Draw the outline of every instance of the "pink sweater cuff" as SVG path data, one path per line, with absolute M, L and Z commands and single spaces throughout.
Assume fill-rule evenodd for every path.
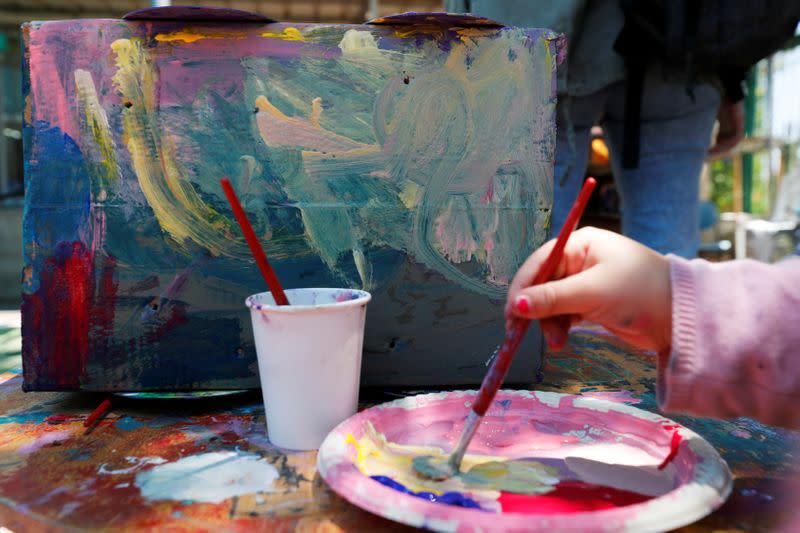
M 748 416 L 769 424 L 800 428 L 800 409 L 795 408 L 800 401 L 800 326 L 800 258 L 768 264 L 747 260 L 712 263 L 696 259 L 692 261 L 669 255 L 672 296 L 672 344 L 670 350 L 659 354 L 657 398 L 661 409 L 720 418 Z
M 672 347 L 659 355 L 657 396 L 659 405 L 666 411 L 686 411 L 692 404 L 692 395 L 694 383 L 693 377 L 700 365 L 696 360 L 698 356 L 698 343 L 696 337 L 697 314 L 693 273 L 689 261 L 677 256 L 669 255 L 672 298 Z

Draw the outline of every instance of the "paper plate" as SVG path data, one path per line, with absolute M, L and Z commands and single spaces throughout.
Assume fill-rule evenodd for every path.
M 727 465 L 712 446 L 697 434 L 664 417 L 623 404 L 594 398 L 545 392 L 500 391 L 470 446 L 462 470 L 476 467 L 468 476 L 452 479 L 442 484 L 414 476 L 409 467 L 412 456 L 453 449 L 476 391 L 458 391 L 407 397 L 362 411 L 336 427 L 323 442 L 318 455 L 318 471 L 334 491 L 350 502 L 366 510 L 398 522 L 439 531 L 664 531 L 694 522 L 720 506 L 730 493 L 732 481 Z

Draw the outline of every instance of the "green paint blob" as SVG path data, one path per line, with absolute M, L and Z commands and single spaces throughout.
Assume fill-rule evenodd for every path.
M 484 489 L 489 489 L 520 494 L 534 495 L 548 493 L 560 481 L 558 469 L 536 461 L 511 461 L 505 462 L 494 461 L 476 465 L 466 472 L 459 475 L 466 486 Z

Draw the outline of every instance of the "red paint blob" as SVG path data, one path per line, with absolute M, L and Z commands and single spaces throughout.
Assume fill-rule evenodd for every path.
M 58 424 L 75 421 L 81 418 L 77 415 L 66 415 L 68 414 L 60 415 L 55 415 L 55 414 L 47 417 L 43 422 L 50 424 Z
M 672 434 L 672 438 L 670 444 L 670 452 L 664 460 L 658 467 L 659 470 L 663 470 L 676 456 L 678 452 L 680 443 L 682 441 L 682 437 L 676 429 Z
M 542 514 L 547 515 L 556 514 L 588 512 L 616 508 L 641 503 L 652 499 L 652 497 L 632 492 L 599 485 L 590 484 L 579 481 L 565 481 L 558 484 L 553 491 L 543 495 L 527 495 L 502 492 L 498 500 L 504 513 Z
M 74 386 L 83 377 L 85 364 L 89 351 L 89 331 L 90 327 L 89 306 L 91 302 L 93 289 L 92 268 L 92 254 L 81 242 L 58 244 L 54 256 L 45 260 L 39 276 L 39 290 L 33 294 L 25 294 L 23 301 L 23 339 L 23 360 L 34 362 L 24 367 L 27 382 L 36 382 L 39 374 L 45 375 L 50 386 Z
M 527 298 L 521 296 L 517 298 L 516 306 L 519 313 L 528 313 L 530 310 L 529 304 Z

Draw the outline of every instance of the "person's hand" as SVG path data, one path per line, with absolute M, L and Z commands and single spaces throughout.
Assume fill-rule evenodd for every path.
M 734 103 L 727 99 L 723 99 L 719 109 L 717 118 L 719 125 L 715 143 L 709 150 L 709 155 L 713 158 L 721 157 L 725 155 L 739 143 L 744 137 L 744 106 L 742 100 Z
M 517 317 L 540 320 L 544 336 L 551 348 L 558 349 L 566 343 L 568 331 L 571 325 L 584 320 L 599 324 L 628 342 L 645 349 L 659 351 L 669 348 L 671 344 L 671 286 L 668 259 L 656 252 L 630 239 L 608 231 L 587 227 L 574 232 L 567 242 L 562 259 L 557 267 L 552 281 L 536 286 L 530 284 L 555 244 L 555 240 L 549 241 L 533 253 L 518 270 L 510 286 L 506 307 L 506 318 Z

